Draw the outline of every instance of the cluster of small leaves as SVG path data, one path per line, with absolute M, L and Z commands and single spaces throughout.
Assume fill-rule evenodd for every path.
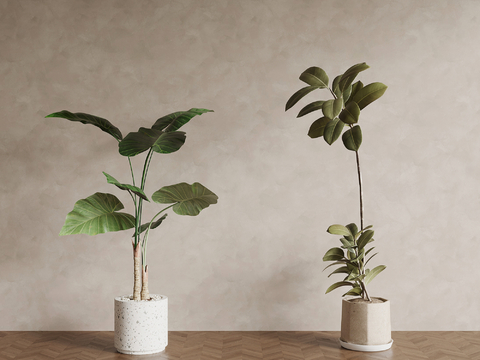
M 361 81 L 353 82 L 359 73 L 370 67 L 365 63 L 360 63 L 349 68 L 345 73 L 334 78 L 331 88 L 329 85 L 329 78 L 324 70 L 318 67 L 310 67 L 300 75 L 300 79 L 309 85 L 295 92 L 286 103 L 286 111 L 292 107 L 305 96 L 316 89 L 328 89 L 334 99 L 315 101 L 301 109 L 297 117 L 301 117 L 314 111 L 321 110 L 324 115 L 312 123 L 308 133 L 311 138 L 323 137 L 330 146 L 340 137 L 346 125 L 349 129 L 343 133 L 342 140 L 347 150 L 358 151 L 362 141 L 362 133 L 358 122 L 361 110 L 384 94 L 387 88 L 384 84 L 377 82 L 364 86 Z
M 383 265 L 379 265 L 371 270 L 366 268 L 367 263 L 377 254 L 369 255 L 374 248 L 374 246 L 367 250 L 367 244 L 375 240 L 373 238 L 374 232 L 371 225 L 359 231 L 356 224 L 352 223 L 345 226 L 341 225 L 332 225 L 327 230 L 330 234 L 341 235 L 340 241 L 342 246 L 329 249 L 323 257 L 323 261 L 335 261 L 324 269 L 324 270 L 332 266 L 340 266 L 330 274 L 329 277 L 334 274 L 345 274 L 343 281 L 336 282 L 327 289 L 326 293 L 343 286 L 348 286 L 352 288 L 343 295 L 364 296 L 366 286 L 382 271 L 387 267 Z

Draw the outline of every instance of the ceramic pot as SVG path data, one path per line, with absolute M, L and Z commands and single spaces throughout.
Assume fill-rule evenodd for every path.
M 151 295 L 151 300 L 133 301 L 130 296 L 119 297 L 115 298 L 115 328 L 114 345 L 118 352 L 126 354 L 140 355 L 145 354 L 152 354 L 160 352 L 164 350 L 168 343 L 168 297 L 160 295 Z
M 390 302 L 382 298 L 372 298 L 373 302 L 366 302 L 356 298 L 344 298 L 342 302 L 342 311 L 341 334 L 340 342 L 342 347 L 352 350 L 363 351 L 380 351 L 387 350 L 392 346 L 390 314 Z

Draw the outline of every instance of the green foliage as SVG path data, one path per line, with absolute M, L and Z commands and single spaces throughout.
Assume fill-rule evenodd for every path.
M 332 234 L 342 236 L 340 240 L 341 246 L 329 249 L 323 257 L 323 261 L 334 261 L 324 269 L 334 266 L 340 266 L 329 275 L 329 277 L 335 274 L 347 274 L 343 280 L 335 283 L 327 289 L 326 293 L 343 286 L 349 286 L 353 287 L 345 295 L 361 296 L 370 300 L 366 287 L 366 285 L 386 267 L 382 265 L 370 270 L 365 268 L 366 264 L 377 254 L 369 255 L 373 248 L 367 249 L 367 245 L 373 241 L 374 230 L 370 230 L 371 226 L 363 227 L 363 197 L 361 173 L 358 152 L 363 140 L 361 128 L 358 124 L 361 112 L 364 108 L 379 98 L 385 93 L 387 86 L 379 82 L 375 82 L 364 86 L 361 81 L 354 82 L 359 73 L 366 70 L 370 67 L 365 63 L 360 63 L 352 66 L 343 73 L 335 77 L 329 88 L 329 78 L 325 71 L 318 67 L 310 67 L 300 75 L 300 80 L 310 85 L 295 92 L 287 101 L 286 110 L 292 107 L 304 97 L 315 90 L 327 89 L 332 98 L 326 98 L 312 102 L 301 109 L 297 117 L 301 117 L 319 110 L 322 111 L 323 116 L 313 122 L 309 129 L 308 134 L 310 138 L 323 138 L 331 146 L 342 134 L 342 141 L 346 149 L 356 152 L 356 158 L 360 199 L 360 231 L 356 224 L 352 223 L 345 226 L 336 224 L 329 227 L 327 231 Z
M 218 197 L 212 192 L 201 184 L 197 183 L 190 185 L 186 183 L 180 183 L 178 184 L 164 187 L 157 191 L 152 196 L 152 200 L 155 202 L 165 204 L 173 204 L 173 211 L 180 215 L 187 215 L 194 216 L 198 215 L 200 211 L 212 204 L 216 204 Z
M 124 206 L 117 197 L 111 194 L 99 193 L 95 194 L 76 202 L 72 211 L 67 215 L 65 223 L 61 230 L 60 235 L 82 234 L 93 235 L 104 233 L 129 229 L 135 226 L 135 218 L 130 214 L 116 212 L 122 210 Z
M 159 211 L 149 222 L 142 224 L 143 201 L 149 199 L 145 193 L 145 183 L 153 153 L 168 154 L 179 150 L 184 144 L 186 137 L 185 132 L 177 131 L 194 117 L 213 110 L 193 108 L 187 111 L 176 112 L 159 118 L 150 129 L 142 127 L 136 132 L 131 132 L 124 139 L 120 130 L 107 120 L 97 116 L 83 113 L 72 113 L 65 110 L 48 115 L 47 117 L 56 117 L 93 125 L 113 136 L 118 141 L 119 153 L 128 158 L 132 180 L 132 184 L 121 183 L 112 176 L 104 172 L 108 182 L 120 189 L 128 192 L 132 199 L 135 210 L 134 215 L 118 212 L 125 207 L 116 196 L 109 194 L 97 193 L 85 199 L 80 200 L 74 205 L 74 209 L 68 214 L 60 235 L 81 234 L 92 235 L 135 228 L 134 235 L 134 246 L 141 244 L 145 263 L 145 253 L 149 230 L 157 227 L 166 219 L 166 214 L 156 219 L 163 212 L 172 207 L 177 214 L 186 215 L 196 215 L 203 209 L 217 202 L 217 196 L 198 182 L 191 185 L 182 183 L 165 187 L 154 193 L 152 200 L 171 205 Z M 141 176 L 140 184 L 136 185 L 133 169 L 129 158 L 135 156 L 148 150 Z M 170 194 L 169 201 L 159 201 L 159 199 L 166 200 L 167 196 L 161 197 L 161 192 Z M 142 241 L 139 235 L 145 233 Z
M 358 151 L 362 142 L 362 135 L 360 127 L 354 125 L 358 123 L 361 110 L 384 94 L 387 88 L 384 84 L 377 82 L 363 86 L 362 81 L 353 82 L 359 73 L 370 68 L 366 63 L 359 63 L 349 68 L 342 74 L 335 77 L 331 89 L 328 84 L 329 78 L 323 69 L 316 67 L 310 67 L 300 75 L 300 80 L 310 85 L 295 92 L 286 103 L 286 111 L 292 107 L 304 97 L 314 90 L 328 89 L 334 99 L 324 99 L 310 103 L 301 109 L 297 117 L 301 117 L 315 111 L 322 110 L 323 116 L 312 124 L 307 135 L 312 138 L 318 138 L 323 136 L 326 142 L 331 145 L 338 139 L 346 127 L 348 128 L 342 137 L 344 145 L 348 150 Z
M 366 268 L 368 261 L 377 254 L 373 254 L 366 262 L 365 257 L 370 253 L 373 248 L 366 250 L 366 245 L 373 241 L 374 230 L 369 230 L 371 226 L 359 231 L 356 224 L 352 223 L 345 226 L 336 224 L 331 226 L 326 230 L 331 234 L 344 236 L 338 240 L 342 243 L 341 247 L 332 248 L 327 251 L 323 257 L 323 261 L 333 261 L 335 262 L 327 266 L 324 270 L 332 266 L 340 266 L 327 277 L 336 274 L 344 274 L 343 281 L 335 283 L 327 289 L 327 293 L 341 286 L 351 285 L 353 289 L 342 295 L 362 295 L 364 289 L 371 281 L 375 277 L 387 267 L 380 265 L 371 270 Z M 347 258 L 345 255 L 345 249 L 347 252 Z
M 103 131 L 111 135 L 118 140 L 122 140 L 122 134 L 118 128 L 113 125 L 107 120 L 103 118 L 88 114 L 82 113 L 72 113 L 66 110 L 62 110 L 64 111 L 56 112 L 46 116 L 46 118 L 54 117 L 67 119 L 67 120 L 80 122 L 84 124 L 90 124 L 95 126 L 99 128 Z

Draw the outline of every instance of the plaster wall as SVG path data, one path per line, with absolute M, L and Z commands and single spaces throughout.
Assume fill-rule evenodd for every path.
M 377 255 L 371 263 L 388 265 L 371 285 L 371 294 L 391 299 L 393 330 L 480 330 L 480 290 L 476 282 L 479 273 L 480 155 L 480 2 L 464 0 L 338 1 L 275 0 L 105 1 L 0 0 L 0 330 L 113 330 L 113 297 L 131 292 L 133 276 L 130 231 L 90 237 L 86 235 L 58 237 L 63 221 L 75 202 L 98 191 L 115 193 L 131 212 L 129 196 L 106 183 L 102 170 L 125 182 L 129 181 L 128 162 L 118 154 L 116 140 L 93 127 L 58 119 L 43 119 L 47 114 L 64 109 L 94 114 L 108 119 L 125 133 L 149 126 L 160 116 L 197 106 L 215 110 L 186 124 L 187 142 L 178 153 L 154 156 L 147 185 L 147 194 L 174 182 L 201 182 L 219 196 L 219 202 L 196 217 L 169 216 L 149 240 L 150 291 L 168 295 L 170 330 L 339 330 L 342 290 L 323 295 L 333 280 L 327 278 L 321 257 L 328 248 L 338 245 L 336 238 L 324 232 L 330 224 L 358 222 L 358 198 L 354 156 L 339 141 L 330 147 L 321 139 L 311 140 L 306 134 L 316 115 L 295 118 L 301 106 L 322 97 L 311 95 L 287 113 L 283 109 L 288 98 L 303 85 L 297 76 L 309 66 L 320 66 L 333 78 L 355 63 L 366 62 L 372 67 L 358 77 L 365 83 L 380 81 L 390 86 L 384 96 L 361 113 L 364 141 L 360 150 L 363 171 L 366 222 L 375 225 Z M 134 158 L 134 169 L 139 172 L 143 160 Z M 158 205 L 148 204 L 150 215 Z

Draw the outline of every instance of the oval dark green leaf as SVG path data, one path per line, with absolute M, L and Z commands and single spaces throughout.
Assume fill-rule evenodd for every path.
M 316 86 L 308 86 L 299 90 L 292 95 L 289 99 L 286 104 L 285 111 L 286 111 L 292 107 L 301 99 L 312 91 L 319 88 Z
M 170 114 L 162 117 L 157 120 L 151 128 L 157 130 L 162 130 L 165 132 L 170 132 L 175 131 L 190 121 L 194 117 L 197 115 L 201 115 L 208 112 L 213 112 L 213 110 L 204 109 L 200 108 L 193 108 L 187 111 L 181 111 Z
M 342 132 L 345 125 L 339 118 L 336 118 L 327 123 L 325 127 L 323 136 L 326 142 L 330 145 L 331 145 L 338 139 Z
M 342 141 L 343 141 L 345 147 L 349 150 L 354 151 L 358 151 L 359 147 L 361 146 L 362 140 L 362 134 L 361 129 L 359 125 L 356 125 L 350 129 L 345 132 L 342 137 Z
M 340 112 L 339 117 L 344 123 L 349 124 L 353 124 L 357 123 L 360 115 L 360 110 L 359 105 L 352 101 L 347 104 L 344 109 Z
M 379 98 L 386 92 L 387 86 L 382 83 L 376 82 L 377 83 L 372 83 L 364 87 L 357 92 L 354 96 L 352 100 L 357 103 L 360 109 L 364 108 L 371 103 Z
M 317 138 L 323 136 L 325 127 L 331 120 L 331 119 L 324 117 L 323 117 L 313 122 L 308 132 L 308 136 L 312 138 Z
M 342 92 L 350 86 L 355 78 L 358 74 L 359 73 L 369 68 L 369 66 L 365 63 L 361 63 L 354 65 L 351 67 L 344 73 L 339 81 L 339 88 Z
M 307 105 L 301 110 L 297 116 L 297 118 L 300 117 L 317 110 L 322 109 L 322 104 L 323 106 L 324 101 L 316 101 Z
M 349 229 L 346 227 L 342 225 L 339 224 L 335 224 L 330 226 L 329 227 L 327 230 L 328 233 L 336 235 L 341 235 L 345 236 L 352 235 Z
M 310 85 L 319 88 L 324 88 L 328 87 L 329 78 L 324 70 L 318 67 L 311 67 L 306 70 L 300 75 L 300 80 L 301 80 Z

